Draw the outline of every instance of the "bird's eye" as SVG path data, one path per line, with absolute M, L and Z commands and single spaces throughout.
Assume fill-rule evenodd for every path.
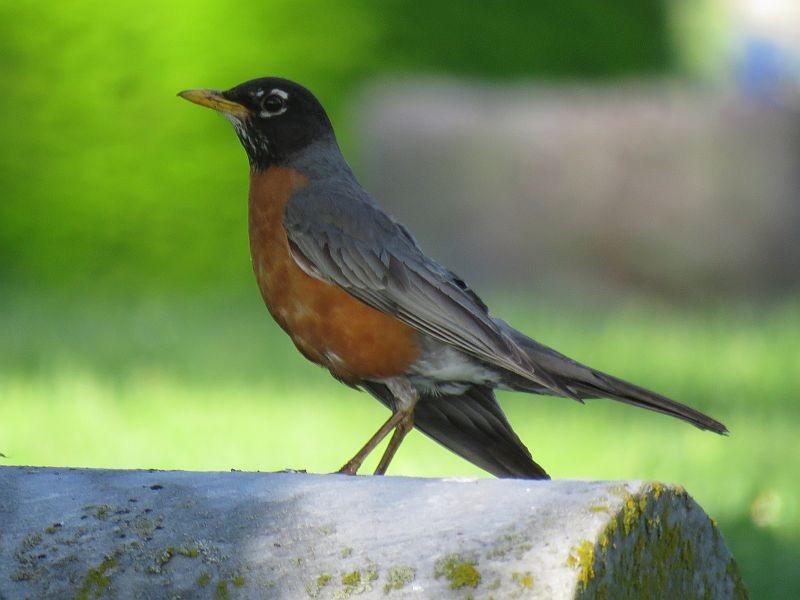
M 263 108 L 268 114 L 273 115 L 285 111 L 286 107 L 286 99 L 276 93 L 272 93 L 265 98 L 262 105 Z

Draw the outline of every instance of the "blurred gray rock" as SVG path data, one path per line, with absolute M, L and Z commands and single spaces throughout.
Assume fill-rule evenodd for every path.
M 634 292 L 674 300 L 769 297 L 798 287 L 800 265 L 800 107 L 780 109 L 757 104 L 724 91 L 667 82 L 632 83 L 623 85 L 482 85 L 433 80 L 408 80 L 383 83 L 366 90 L 355 115 L 361 137 L 359 170 L 363 183 L 388 210 L 412 229 L 425 250 L 475 284 L 524 285 L 555 294 L 580 291 Z

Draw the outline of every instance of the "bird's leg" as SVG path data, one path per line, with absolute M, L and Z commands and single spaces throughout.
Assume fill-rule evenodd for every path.
M 390 463 L 404 438 L 413 427 L 414 421 L 414 409 L 412 406 L 410 411 L 402 413 L 403 417 L 396 426 L 394 433 L 375 471 L 375 475 L 384 475 Z
M 363 462 L 372 451 L 402 420 L 405 415 L 401 411 L 396 411 L 392 415 L 358 452 L 355 456 L 346 463 L 338 472 L 341 474 L 355 475 Z
M 393 414 L 370 439 L 358 453 L 340 469 L 337 473 L 354 475 L 372 450 L 395 428 L 395 431 L 374 474 L 383 475 L 406 434 L 413 428 L 414 418 L 414 409 L 419 398 L 419 392 L 404 378 L 398 377 L 385 380 L 385 384 L 394 397 Z
M 414 410 L 419 397 L 418 391 L 404 378 L 396 378 L 385 382 L 395 399 L 395 414 L 400 414 L 401 418 L 395 427 L 395 431 L 375 471 L 375 475 L 384 475 L 390 463 L 407 433 L 414 427 Z

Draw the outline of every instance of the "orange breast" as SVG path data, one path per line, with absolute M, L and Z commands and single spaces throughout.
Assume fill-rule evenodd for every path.
M 292 193 L 305 184 L 307 178 L 291 169 L 272 167 L 265 171 L 251 172 L 249 206 L 249 232 L 253 267 L 262 296 L 273 318 L 290 336 L 299 350 L 310 360 L 326 367 L 336 376 L 353 383 L 363 379 L 375 379 L 395 376 L 403 373 L 419 354 L 415 331 L 398 320 L 368 306 L 335 286 L 311 277 L 299 268 L 291 256 L 283 223 L 284 208 Z

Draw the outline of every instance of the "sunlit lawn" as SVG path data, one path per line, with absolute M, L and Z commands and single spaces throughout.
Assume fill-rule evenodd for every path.
M 239 469 L 264 471 L 291 468 L 331 472 L 348 459 L 387 416 L 384 408 L 367 396 L 336 383 L 325 372 L 305 362 L 267 317 L 256 298 L 234 301 L 64 302 L 17 294 L 0 301 L 0 451 L 8 456 L 1 464 L 216 470 Z M 590 401 L 585 406 L 563 399 L 506 394 L 500 397 L 513 424 L 538 461 L 556 478 L 649 479 L 680 483 L 717 519 L 755 597 L 789 597 L 800 593 L 800 514 L 800 449 L 798 428 L 800 381 L 800 311 L 795 303 L 758 315 L 716 311 L 693 315 L 638 307 L 593 315 L 539 308 L 527 312 L 509 309 L 501 312 L 522 329 L 578 359 L 663 392 L 706 411 L 730 427 L 728 439 L 701 431 L 678 421 L 608 401 Z M 428 476 L 483 475 L 478 470 L 418 434 L 411 435 L 391 467 L 391 474 Z

